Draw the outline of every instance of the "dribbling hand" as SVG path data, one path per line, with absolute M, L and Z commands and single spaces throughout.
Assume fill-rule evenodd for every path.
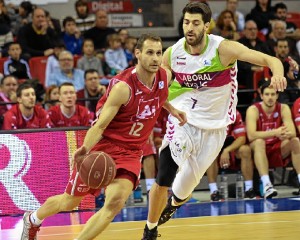
M 76 150 L 73 156 L 72 167 L 73 169 L 75 164 L 76 168 L 79 164 L 80 165 L 83 160 L 85 156 L 88 152 L 85 146 L 82 146 Z

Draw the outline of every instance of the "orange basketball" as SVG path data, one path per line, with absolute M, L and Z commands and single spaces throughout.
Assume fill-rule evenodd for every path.
M 83 160 L 77 167 L 81 179 L 88 187 L 95 189 L 99 189 L 108 186 L 112 182 L 115 177 L 116 173 L 116 168 L 114 160 L 107 154 L 103 152 L 99 151 L 88 153 Z

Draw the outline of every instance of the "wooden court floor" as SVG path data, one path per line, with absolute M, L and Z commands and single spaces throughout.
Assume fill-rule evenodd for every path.
M 159 233 L 162 235 L 156 240 L 177 240 L 181 239 L 186 240 L 243 240 L 267 240 L 272 239 L 295 240 L 300 239 L 300 211 L 287 211 L 285 212 L 259 213 L 255 214 L 245 214 L 221 216 L 214 216 L 176 219 L 170 221 L 159 228 Z M 112 223 L 96 240 L 141 240 L 142 232 L 146 221 L 137 221 L 133 222 L 124 222 Z M 45 227 L 41 228 L 38 236 L 38 240 L 73 240 L 83 225 L 68 225 L 70 226 Z M 20 229 L 0 230 L 0 240 L 20 240 Z

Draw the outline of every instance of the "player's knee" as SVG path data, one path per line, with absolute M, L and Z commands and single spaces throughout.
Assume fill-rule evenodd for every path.
M 126 199 L 124 198 L 114 198 L 109 201 L 105 202 L 104 208 L 105 206 L 106 210 L 107 211 L 105 211 L 107 215 L 106 217 L 110 219 L 113 219 L 120 211 L 124 206 L 126 201 Z
M 255 139 L 252 143 L 252 145 L 254 149 L 254 151 L 263 150 L 267 149 L 266 148 L 265 140 L 263 139 Z
M 176 174 L 176 172 L 174 176 L 174 174 L 164 174 L 158 173 L 157 177 L 156 178 L 156 182 L 159 186 L 170 187 L 171 187 L 174 180 Z
M 249 145 L 242 145 L 239 149 L 239 154 L 241 159 L 247 159 L 251 157 L 251 149 Z

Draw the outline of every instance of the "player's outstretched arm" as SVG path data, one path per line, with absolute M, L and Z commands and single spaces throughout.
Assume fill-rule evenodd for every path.
M 287 87 L 287 83 L 284 75 L 284 71 L 283 66 L 281 62 L 278 58 L 270 56 L 261 52 L 256 51 L 252 50 L 241 44 L 237 42 L 233 41 L 224 40 L 220 45 L 219 50 L 220 58 L 223 65 L 227 66 L 237 60 L 248 62 L 256 65 L 269 67 L 271 70 L 273 75 L 271 79 L 271 84 L 275 90 L 279 91 L 283 91 Z
M 130 90 L 127 84 L 123 83 L 124 82 L 119 82 L 114 86 L 110 92 L 98 118 L 95 124 L 88 130 L 84 140 L 83 146 L 76 151 L 74 155 L 74 159 L 78 162 L 80 161 L 82 156 L 90 151 L 94 145 L 100 141 L 103 133 L 106 128 L 115 116 L 119 110 L 122 105 L 127 103 L 129 99 L 130 95 Z
M 181 126 L 182 126 L 187 122 L 187 118 L 185 112 L 179 110 L 175 108 L 174 108 L 167 100 L 163 106 L 171 115 L 178 119 L 180 127 Z

